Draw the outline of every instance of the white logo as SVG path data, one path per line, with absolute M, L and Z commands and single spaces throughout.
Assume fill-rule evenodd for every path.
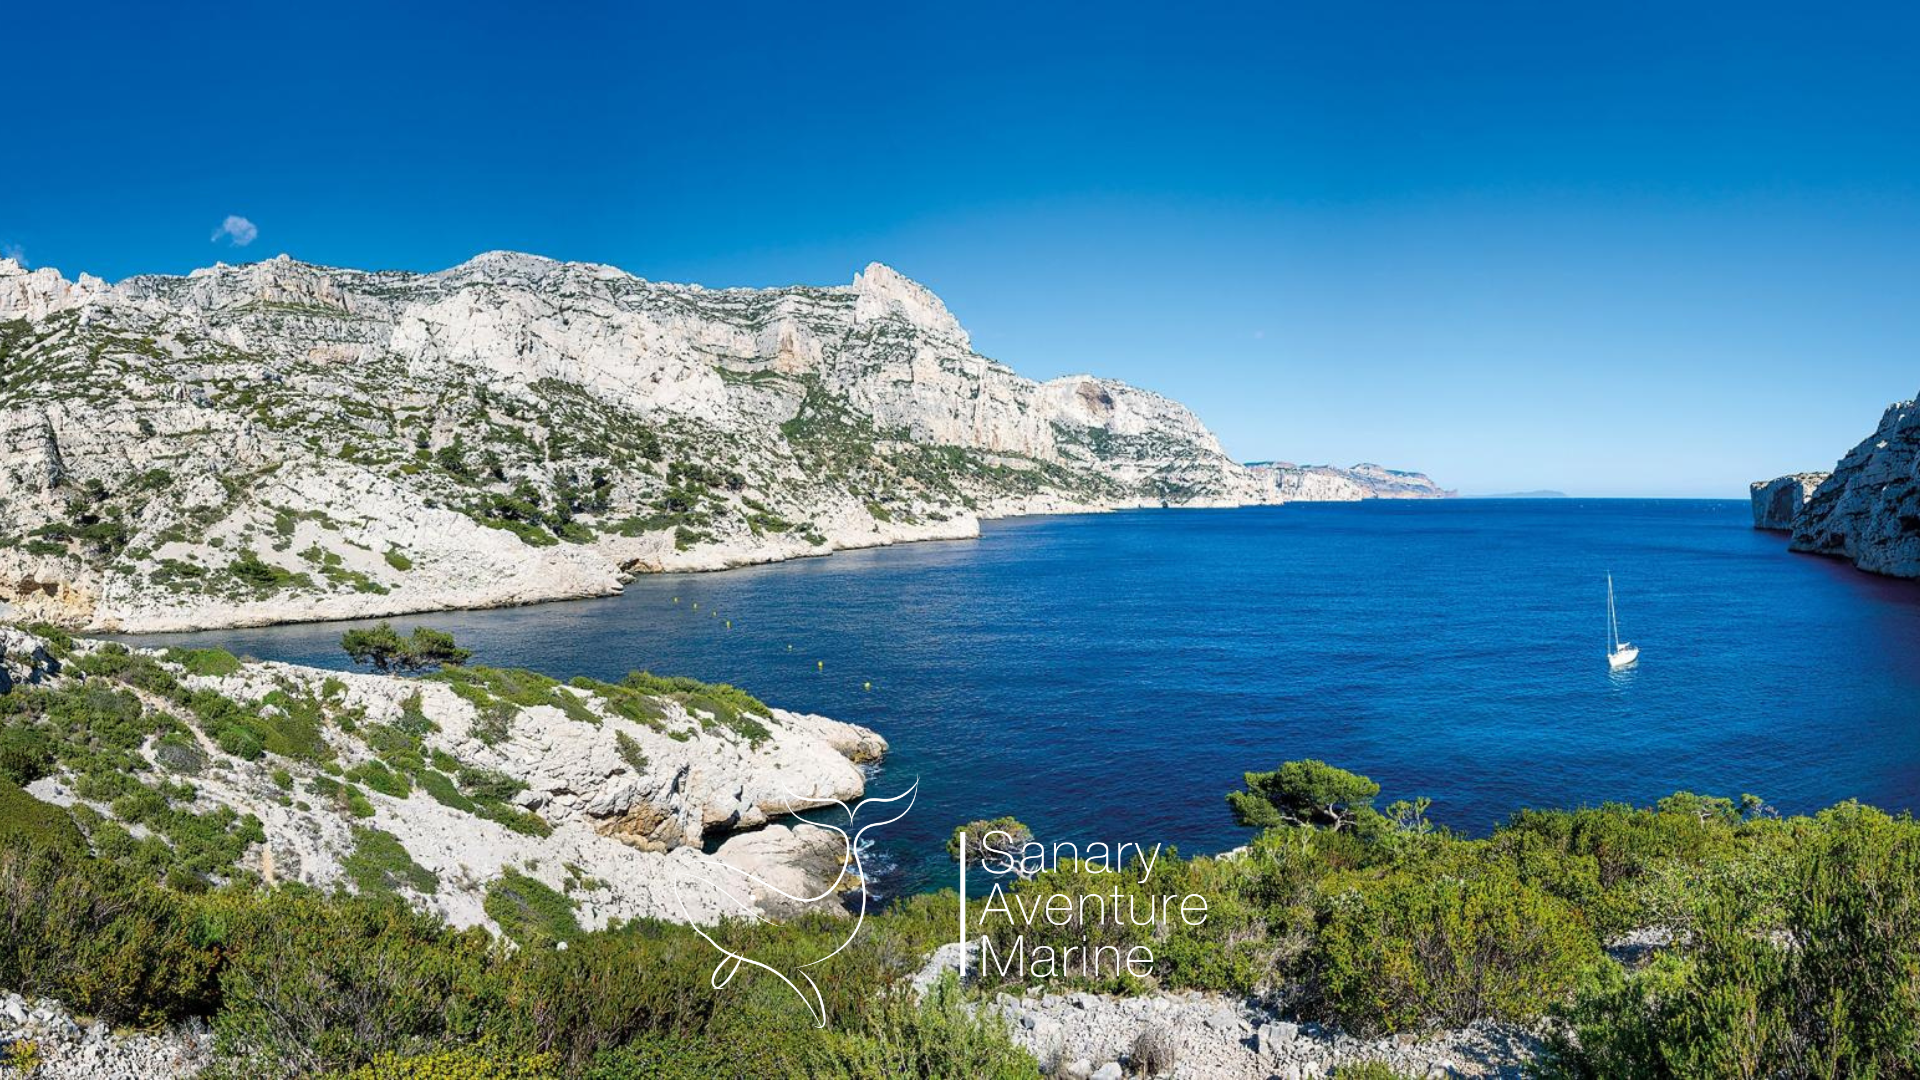
M 917 795 L 918 779 L 905 791 L 892 797 L 865 799 L 852 809 L 838 799 L 802 799 L 784 791 L 789 815 L 803 809 L 837 806 L 845 814 L 850 828 L 861 811 L 906 800 L 906 804 L 895 816 L 863 825 L 852 835 L 833 824 L 811 822 L 838 833 L 845 848 L 840 873 L 821 893 L 808 897 L 796 896 L 750 872 L 717 859 L 711 861 L 745 881 L 801 905 L 812 904 L 838 895 L 850 872 L 859 882 L 859 908 L 850 932 L 833 951 L 796 969 L 795 973 L 806 985 L 806 991 L 790 976 L 765 963 L 733 952 L 716 941 L 691 917 L 677 881 L 674 887 L 686 920 L 702 938 L 724 955 L 710 977 L 710 985 L 718 991 L 728 985 L 744 963 L 767 971 L 789 986 L 810 1009 L 819 1028 L 825 1028 L 827 1017 L 822 994 L 806 969 L 826 962 L 850 945 L 863 927 L 869 901 L 861 848 L 866 832 L 901 820 L 911 809 Z M 698 875 L 718 894 L 727 898 L 751 921 L 765 921 L 751 903 L 713 879 Z

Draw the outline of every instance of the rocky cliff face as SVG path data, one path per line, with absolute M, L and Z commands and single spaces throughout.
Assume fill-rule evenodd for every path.
M 109 746 L 83 728 L 43 724 L 57 763 L 26 790 L 44 801 L 75 808 L 97 851 L 128 850 L 134 836 L 161 846 L 140 856 L 216 882 L 249 878 L 398 893 L 460 926 L 491 925 L 486 899 L 505 874 L 532 877 L 565 896 L 583 927 L 642 917 L 706 922 L 744 910 L 789 910 L 758 894 L 736 869 L 790 884 L 797 895 L 826 893 L 846 854 L 837 833 L 780 822 L 797 799 L 857 800 L 865 793 L 865 765 L 885 754 L 886 742 L 865 728 L 766 706 L 726 688 L 638 677 L 619 684 L 555 681 L 535 673 L 475 668 L 422 679 L 332 672 L 280 663 L 243 662 L 220 652 L 136 650 L 90 641 L 56 642 L 0 625 L 0 669 L 19 716 L 81 708 L 111 710 L 127 741 Z
M 1258 462 L 1247 465 L 1250 471 L 1271 485 L 1280 501 L 1356 501 L 1375 498 L 1416 499 L 1452 497 L 1456 492 L 1443 489 L 1423 473 L 1388 469 L 1371 463 L 1358 464 L 1349 469 L 1326 466 L 1300 466 L 1284 462 Z
M 1830 477 L 1829 473 L 1812 472 L 1791 474 L 1766 481 L 1754 481 L 1750 487 L 1750 496 L 1755 529 L 1791 531 L 1798 515 L 1819 488 Z
M 907 540 L 976 536 L 980 518 L 1017 513 L 1279 501 L 1273 482 L 1227 458 L 1214 436 L 1178 402 L 1110 380 L 1080 375 L 1038 384 L 975 352 L 965 331 L 931 291 L 876 263 L 845 286 L 718 290 L 646 281 L 614 268 L 493 252 L 441 273 L 359 272 L 278 260 L 111 283 L 0 263 L 0 614 L 123 631 L 197 628 L 508 604 L 609 593 L 634 572 L 713 569 Z
M 1889 406 L 1875 432 L 1843 457 L 1793 521 L 1791 548 L 1795 550 L 1846 557 L 1863 570 L 1900 577 L 1920 578 L 1920 414 L 1913 400 Z

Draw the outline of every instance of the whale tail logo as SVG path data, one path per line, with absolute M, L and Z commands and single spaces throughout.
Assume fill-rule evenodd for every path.
M 716 990 L 725 988 L 745 965 L 771 973 L 792 989 L 813 1015 L 817 1028 L 824 1028 L 828 1020 L 823 996 L 808 971 L 841 953 L 855 940 L 864 924 L 870 899 L 862 862 L 862 845 L 867 832 L 900 821 L 910 810 L 917 797 L 918 779 L 908 789 L 891 797 L 865 799 L 853 808 L 838 799 L 800 798 L 783 791 L 788 814 L 836 805 L 852 829 L 859 815 L 871 809 L 892 815 L 862 824 L 852 833 L 835 825 L 813 822 L 840 835 L 844 853 L 838 876 L 821 892 L 812 896 L 797 896 L 750 872 L 714 858 L 724 877 L 748 884 L 748 894 L 754 886 L 804 906 L 839 894 L 850 873 L 858 881 L 859 903 L 853 927 L 832 951 L 793 970 L 792 975 L 722 946 L 692 919 L 681 884 L 673 885 L 685 920 L 701 938 L 723 955 L 710 976 L 710 985 Z M 749 901 L 711 876 L 695 873 L 716 894 L 726 898 L 750 921 L 765 921 Z

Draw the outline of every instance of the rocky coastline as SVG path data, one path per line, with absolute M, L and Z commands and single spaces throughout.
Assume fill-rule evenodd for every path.
M 1375 499 L 1432 499 L 1457 497 L 1457 492 L 1443 488 L 1423 473 L 1390 469 L 1371 463 L 1363 463 L 1347 468 L 1322 465 L 1299 466 L 1289 462 L 1252 462 L 1247 467 L 1252 473 L 1271 483 L 1280 502 L 1342 502 Z
M 1797 518 L 1819 488 L 1830 478 L 1831 474 L 1822 471 L 1791 474 L 1766 481 L 1755 481 L 1749 486 L 1754 529 L 1791 532 Z
M 236 659 L 217 650 L 138 650 L 82 639 L 62 643 L 0 626 L 0 687 L 33 686 L 79 693 L 106 680 L 83 674 L 88 667 L 131 665 L 177 693 L 137 692 L 141 710 L 185 732 L 150 740 L 135 751 L 151 780 L 186 784 L 191 793 L 174 811 L 257 822 L 233 871 L 273 882 L 362 889 L 370 849 L 399 868 L 383 884 L 456 927 L 499 927 L 491 899 L 504 877 L 533 880 L 563 896 L 585 930 L 636 917 L 701 922 L 744 913 L 791 911 L 791 904 L 752 885 L 739 871 L 786 883 L 800 896 L 821 892 L 842 867 L 838 834 L 785 820 L 810 800 L 854 801 L 866 794 L 866 765 L 884 757 L 887 742 L 867 728 L 762 705 L 738 692 L 683 680 L 559 681 L 519 670 L 472 668 L 421 680 Z M 109 828 L 144 829 L 140 821 L 115 822 L 124 800 L 101 798 L 99 778 L 57 769 L 25 786 L 26 793 L 55 806 L 80 807 Z M 263 757 L 247 731 L 260 732 L 277 750 Z
M 968 334 L 932 291 L 877 263 L 843 286 L 716 290 L 643 280 L 616 268 L 495 251 L 439 273 L 369 272 L 277 260 L 111 283 L 0 260 L 0 516 L 0 618 L 98 632 L 180 631 L 502 606 L 613 594 L 636 574 L 716 570 L 896 543 L 973 538 L 986 518 L 1168 506 L 1223 507 L 1299 500 L 1446 495 L 1423 476 L 1363 465 L 1350 470 L 1240 465 L 1186 407 L 1153 392 L 1085 374 L 1037 383 L 974 351 Z
M 1874 432 L 1841 458 L 1830 473 L 1800 473 L 1752 485 L 1755 527 L 1790 532 L 1789 550 L 1846 559 L 1863 571 L 1900 578 L 1920 578 L 1920 410 L 1911 399 L 1888 406 Z

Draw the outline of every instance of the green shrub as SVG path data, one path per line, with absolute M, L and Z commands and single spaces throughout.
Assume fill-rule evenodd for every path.
M 454 781 L 442 773 L 431 769 L 423 769 L 415 777 L 419 784 L 433 798 L 442 804 L 471 814 L 475 808 L 473 801 L 460 793 Z
M 208 947 L 211 928 L 196 919 L 180 897 L 103 863 L 55 846 L 30 847 L 0 847 L 0 984 L 27 996 L 53 996 L 80 1012 L 118 1023 L 152 1023 L 207 1011 L 213 999 L 216 952 Z
M 53 738 L 46 732 L 24 724 L 0 728 L 0 780 L 23 786 L 47 775 L 55 760 Z
M 560 1075 L 551 1054 L 495 1054 L 482 1047 L 459 1047 L 410 1056 L 389 1053 L 376 1056 L 370 1063 L 346 1075 L 342 1080 L 559 1080 Z
M 380 760 L 371 760 L 355 766 L 347 771 L 345 778 L 395 798 L 404 799 L 411 795 L 411 785 L 405 776 L 391 770 Z
M 169 660 L 181 664 L 188 674 L 203 676 L 224 676 L 234 674 L 242 668 L 242 662 L 230 652 L 216 648 L 198 649 L 169 649 L 165 657 Z
M 618 753 L 622 759 L 636 775 L 642 775 L 647 771 L 648 759 L 639 742 L 625 732 L 617 732 L 616 739 Z
M 1469 880 L 1397 874 L 1335 898 L 1312 957 L 1315 978 L 1326 1012 L 1348 1029 L 1367 1034 L 1414 1030 L 1435 1022 L 1456 1026 L 1482 1019 L 1525 1020 L 1547 1012 L 1569 994 L 1581 970 L 1599 957 L 1598 943 L 1577 912 L 1559 900 L 1500 872 Z
M 371 827 L 356 827 L 353 831 L 355 850 L 343 860 L 342 869 L 363 895 L 390 895 L 403 887 L 428 895 L 438 892 L 438 876 L 414 862 L 402 844 L 390 834 Z
M 0 849 L 24 851 L 50 849 L 71 852 L 85 852 L 86 842 L 67 810 L 35 798 L 8 779 L 0 776 Z
M 552 827 L 545 819 L 534 813 L 504 803 L 492 802 L 476 803 L 475 813 L 479 816 L 503 825 L 513 831 L 526 835 L 540 837 L 551 835 Z
M 559 942 L 571 942 L 581 935 L 571 900 L 542 882 L 508 868 L 501 876 L 489 885 L 484 902 L 485 911 L 511 939 L 523 945 L 549 945 Z
M 627 688 L 676 700 L 690 711 L 710 714 L 713 722 L 746 738 L 753 746 L 770 737 L 771 733 L 760 718 L 770 717 L 772 710 L 762 701 L 743 690 L 727 684 L 708 684 L 684 676 L 664 677 L 642 671 L 629 673 L 621 684 Z
M 75 643 L 71 634 L 63 628 L 44 622 L 30 622 L 20 628 L 41 639 L 55 656 L 64 659 L 71 655 L 75 647 Z
M 271 592 L 290 587 L 311 588 L 312 582 L 308 575 L 289 571 L 277 565 L 261 560 L 255 551 L 242 549 L 238 557 L 226 567 L 230 575 L 242 584 L 258 592 Z
M 1330 1075 L 1329 1080 L 1415 1080 L 1411 1075 L 1397 1070 L 1383 1061 L 1370 1060 L 1338 1066 Z
M 156 763 L 169 771 L 177 774 L 198 775 L 204 770 L 208 762 L 208 757 L 198 741 L 185 732 L 173 732 L 161 738 L 155 747 L 153 756 Z
M 1580 1077 L 1907 1076 L 1920 1069 L 1920 826 L 1851 803 L 1819 814 L 1779 900 L 1741 888 L 1715 887 L 1691 942 L 1630 977 L 1605 968 L 1584 982 L 1569 1015 L 1573 1037 L 1559 1045 L 1556 1066 L 1563 1075 Z
M 217 1044 L 231 1074 L 278 1078 L 350 1071 L 387 1055 L 411 1056 L 477 1040 L 489 1014 L 504 1011 L 503 981 L 494 976 L 499 952 L 484 931 L 455 932 L 397 902 L 352 898 L 330 899 L 281 890 L 245 907 L 221 982 L 223 1002 L 214 1022 Z
M 475 767 L 460 767 L 457 781 L 464 792 L 476 800 L 496 802 L 509 800 L 526 788 L 525 782 L 508 774 L 493 770 Z

